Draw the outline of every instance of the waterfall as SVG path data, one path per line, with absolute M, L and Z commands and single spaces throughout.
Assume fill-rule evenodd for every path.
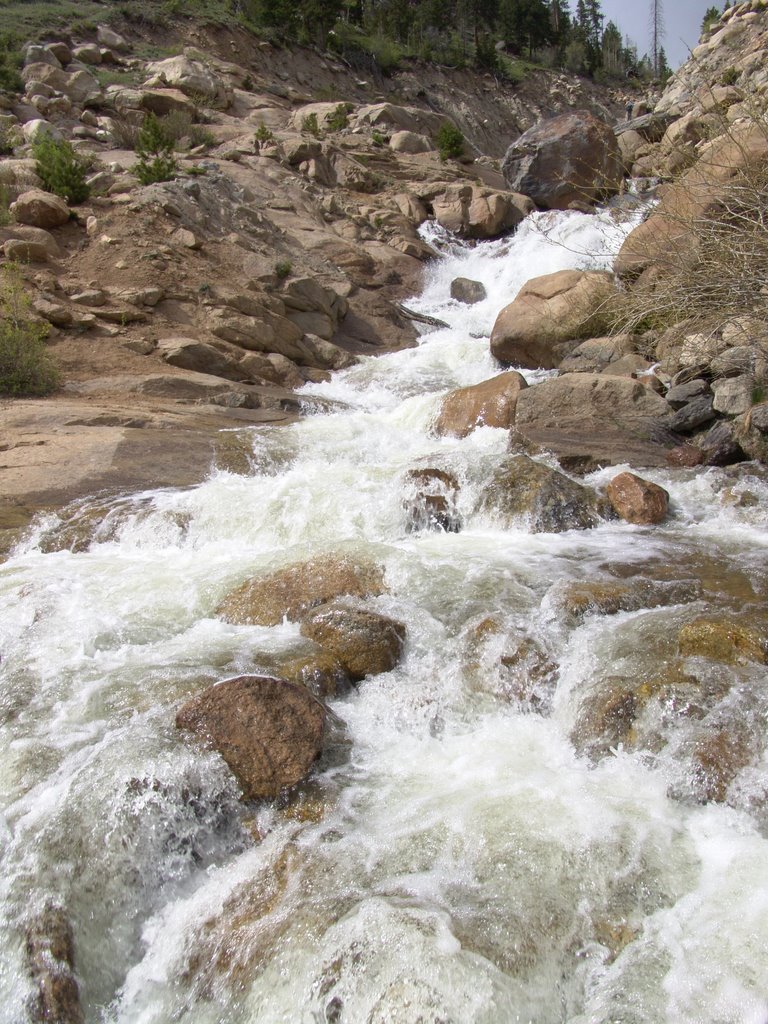
M 506 432 L 484 426 L 463 439 L 433 436 L 429 428 L 444 392 L 496 374 L 487 341 L 495 316 L 529 277 L 567 267 L 605 268 L 632 223 L 607 212 L 533 215 L 512 238 L 465 247 L 432 226 L 426 232 L 442 255 L 428 270 L 423 294 L 407 303 L 452 325 L 423 335 L 417 348 L 362 362 L 304 390 L 305 406 L 331 409 L 288 426 L 252 428 L 252 473 L 216 472 L 198 487 L 87 501 L 38 520 L 1 568 L 2 850 L 0 999 L 6 1021 L 24 1022 L 34 985 L 25 962 L 24 929 L 41 906 L 60 905 L 72 927 L 82 1004 L 88 1024 L 319 1024 L 513 1024 L 765 1023 L 768 985 L 762 964 L 768 941 L 768 773 L 759 744 L 718 802 L 696 800 L 687 752 L 703 733 L 739 721 L 757 744 L 768 707 L 761 664 L 693 661 L 688 705 L 659 697 L 640 724 L 653 739 L 635 748 L 620 742 L 595 759 L 574 741 L 587 701 L 611 679 L 649 675 L 674 662 L 679 628 L 709 608 L 737 612 L 765 601 L 768 485 L 759 470 L 733 478 L 727 470 L 657 470 L 644 474 L 670 491 L 672 515 L 662 527 L 646 528 L 608 521 L 593 530 L 531 535 L 523 524 L 503 530 L 476 502 L 507 443 Z M 384 567 L 388 591 L 367 605 L 408 624 L 404 661 L 330 703 L 336 726 L 330 756 L 293 805 L 246 806 L 220 756 L 197 748 L 173 727 L 177 706 L 209 684 L 250 670 L 299 643 L 298 625 L 237 626 L 214 616 L 222 597 L 249 577 L 317 554 L 341 550 L 374 559 Z M 459 482 L 460 533 L 409 532 L 403 509 L 403 475 L 416 464 L 449 467 Z M 603 614 L 568 615 L 563 596 L 573 582 L 635 579 L 640 574 L 662 588 L 683 579 L 691 597 Z M 488 298 L 471 308 L 450 299 L 449 282 L 458 275 L 484 281 Z M 618 470 L 594 473 L 586 482 L 603 486 Z

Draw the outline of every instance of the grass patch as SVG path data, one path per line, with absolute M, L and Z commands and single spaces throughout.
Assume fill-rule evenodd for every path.
M 7 396 L 39 396 L 48 394 L 58 386 L 59 378 L 58 371 L 45 345 L 48 328 L 33 318 L 30 301 L 24 290 L 22 276 L 17 266 L 8 263 L 0 272 L 0 394 Z

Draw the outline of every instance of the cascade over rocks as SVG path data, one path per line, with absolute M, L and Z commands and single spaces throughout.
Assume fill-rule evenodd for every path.
M 248 580 L 229 594 L 216 609 L 216 614 L 228 621 L 238 624 L 277 625 L 286 618 L 290 621 L 300 620 L 309 610 L 343 595 L 361 598 L 382 594 L 385 590 L 382 570 L 374 564 L 357 561 L 348 556 L 326 555 L 291 565 L 266 575 Z
M 204 744 L 218 751 L 236 777 L 246 799 L 275 798 L 285 788 L 296 784 L 306 777 L 322 750 L 325 719 L 324 707 L 303 687 L 285 680 L 264 676 L 240 676 L 212 686 L 183 705 L 175 716 L 178 729 L 191 732 Z
M 622 181 L 621 155 L 612 128 L 586 111 L 576 111 L 541 121 L 518 138 L 508 149 L 502 165 L 503 174 L 511 190 L 528 196 L 539 206 L 548 209 L 567 209 L 572 203 L 591 203 L 618 192 Z
M 448 532 L 458 532 L 461 527 L 461 520 L 456 507 L 459 485 L 455 476 L 451 473 L 436 467 L 425 467 L 408 470 L 403 479 L 403 504 L 407 519 L 407 529 L 414 532 L 424 529 L 436 529 Z
M 529 530 L 534 533 L 550 532 L 555 533 L 573 529 L 591 529 L 601 522 L 603 508 L 594 491 L 575 482 L 563 474 L 524 455 L 507 455 L 499 462 L 483 493 L 480 503 L 480 511 L 501 519 L 506 528 L 512 527 L 523 518 Z
M 580 340 L 594 334 L 595 318 L 599 316 L 601 306 L 614 294 L 616 287 L 613 275 L 603 271 L 564 270 L 531 279 L 522 288 L 513 302 L 503 308 L 495 321 L 490 340 L 491 352 L 502 364 L 530 368 L 553 369 L 578 346 Z

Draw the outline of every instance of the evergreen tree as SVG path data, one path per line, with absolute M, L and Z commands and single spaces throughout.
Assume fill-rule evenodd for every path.
M 707 31 L 715 24 L 719 21 L 721 13 L 719 9 L 715 6 L 710 6 L 705 12 L 702 20 L 701 31 L 703 33 Z

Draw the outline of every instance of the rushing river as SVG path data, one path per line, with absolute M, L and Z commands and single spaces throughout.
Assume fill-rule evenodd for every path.
M 216 473 L 197 488 L 86 502 L 38 522 L 0 570 L 2 760 L 0 1021 L 25 1022 L 33 985 L 25 961 L 25 928 L 46 903 L 62 907 L 72 927 L 82 1002 L 88 1024 L 513 1024 L 767 1024 L 768 1004 L 768 778 L 762 745 L 768 701 L 764 666 L 689 659 L 684 665 L 704 694 L 692 712 L 657 700 L 646 728 L 656 741 L 589 756 L 572 741 L 586 697 L 602 682 L 660 671 L 675 660 L 679 628 L 698 613 L 747 613 L 765 601 L 768 489 L 757 471 L 741 478 L 726 470 L 644 471 L 671 493 L 671 517 L 662 527 L 642 528 L 619 523 L 553 535 L 506 529 L 475 512 L 478 496 L 508 441 L 504 431 L 482 427 L 463 440 L 433 437 L 428 430 L 442 392 L 498 373 L 487 348 L 493 319 L 528 277 L 569 266 L 607 266 L 629 225 L 577 214 L 533 217 L 512 239 L 465 248 L 433 233 L 443 252 L 414 307 L 450 322 L 411 350 L 366 361 L 306 391 L 307 408 L 335 408 L 286 427 L 252 429 L 251 474 Z M 234 626 L 213 616 L 225 593 L 252 575 L 323 552 L 340 551 L 372 558 L 384 566 L 388 591 L 367 605 L 408 624 L 402 664 L 331 703 L 334 722 L 328 756 L 297 801 L 287 806 L 245 806 L 223 761 L 176 732 L 173 715 L 183 700 L 216 681 L 252 670 L 299 643 L 298 626 Z M 573 580 L 637 579 L 645 574 L 658 582 L 688 581 L 693 597 L 678 604 L 569 618 L 560 597 Z M 448 468 L 459 480 L 460 533 L 409 532 L 403 507 L 403 474 L 417 464 Z M 717 803 L 698 799 L 687 751 L 695 735 L 737 722 L 754 749 Z M 489 298 L 470 308 L 449 299 L 449 282 L 458 275 L 484 281 Z M 605 485 L 616 468 L 586 478 Z

